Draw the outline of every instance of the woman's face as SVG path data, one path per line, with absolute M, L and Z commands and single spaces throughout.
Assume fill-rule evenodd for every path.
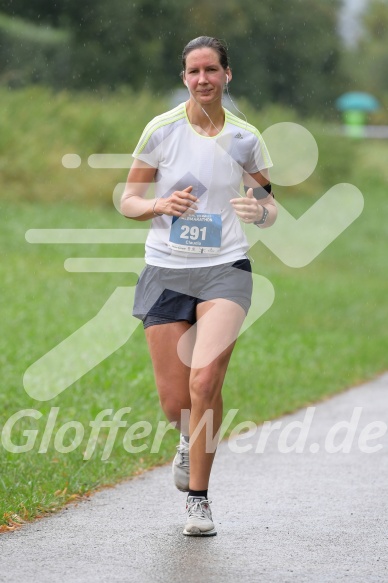
M 231 80 L 231 72 L 229 68 L 225 70 L 220 63 L 218 52 L 211 48 L 200 48 L 192 51 L 187 55 L 186 62 L 186 69 L 183 78 L 189 88 L 190 92 L 199 103 L 204 104 L 208 104 L 221 99 L 227 74 Z

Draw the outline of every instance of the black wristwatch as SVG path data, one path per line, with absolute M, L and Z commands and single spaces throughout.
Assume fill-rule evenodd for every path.
M 263 209 L 263 214 L 262 218 L 258 221 L 255 221 L 254 224 L 258 226 L 262 225 L 265 223 L 269 213 L 268 209 L 262 205 L 260 205 Z

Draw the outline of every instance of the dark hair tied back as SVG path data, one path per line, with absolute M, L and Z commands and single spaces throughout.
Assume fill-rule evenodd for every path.
M 202 48 L 212 48 L 218 53 L 221 66 L 226 70 L 229 66 L 229 62 L 228 58 L 227 49 L 223 42 L 216 38 L 212 37 L 204 36 L 200 36 L 190 41 L 184 48 L 182 54 L 182 61 L 183 73 L 186 68 L 186 60 L 187 56 L 191 51 Z

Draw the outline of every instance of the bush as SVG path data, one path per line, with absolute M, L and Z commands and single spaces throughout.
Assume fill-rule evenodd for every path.
M 71 37 L 69 32 L 49 27 L 37 26 L 17 18 L 13 18 L 0 14 L 0 84 L 13 88 L 19 88 L 34 83 L 42 83 L 57 88 L 63 87 L 68 83 L 71 72 Z
M 16 200 L 50 201 L 65 200 L 94 204 L 99 203 L 112 205 L 112 190 L 116 182 L 126 181 L 127 169 L 113 170 L 92 169 L 88 165 L 88 157 L 95 153 L 108 153 L 131 154 L 146 124 L 153 117 L 167 108 L 161 99 L 156 101 L 148 92 L 135 93 L 125 88 L 114 93 L 71 93 L 64 91 L 56 93 L 39 85 L 16 91 L 0 90 L 0 122 L 2 129 L 0 136 L 0 186 L 2 198 Z M 69 153 L 79 154 L 82 161 L 81 166 L 75 170 L 62 167 L 62 157 Z

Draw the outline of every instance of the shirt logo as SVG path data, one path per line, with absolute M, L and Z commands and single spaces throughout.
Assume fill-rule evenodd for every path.
M 243 135 L 241 133 L 237 133 L 234 137 L 239 139 L 243 139 Z

